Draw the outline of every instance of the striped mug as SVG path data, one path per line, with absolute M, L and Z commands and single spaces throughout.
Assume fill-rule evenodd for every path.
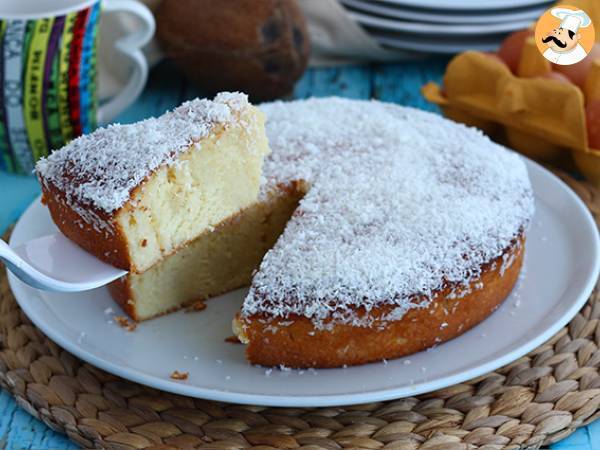
M 0 0 L 0 169 L 20 173 L 31 173 L 36 160 L 61 147 L 77 136 L 91 132 L 99 123 L 111 120 L 139 95 L 147 79 L 148 67 L 140 48 L 151 39 L 155 26 L 152 14 L 144 5 L 134 0 Z M 124 88 L 112 98 L 98 106 L 97 85 L 97 62 L 100 15 L 118 12 L 134 15 L 142 25 L 132 34 L 114 39 L 113 45 L 132 61 L 130 77 Z M 112 61 L 101 61 L 110 65 Z

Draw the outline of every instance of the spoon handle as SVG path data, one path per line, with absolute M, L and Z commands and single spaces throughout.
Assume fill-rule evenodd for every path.
M 29 285 L 38 289 L 51 290 L 56 291 L 55 282 L 45 275 L 41 273 L 26 262 L 15 252 L 10 247 L 5 241 L 0 239 L 0 258 L 11 272 L 22 281 Z
M 0 259 L 15 276 L 27 284 L 38 289 L 57 292 L 79 292 L 97 288 L 107 284 L 127 274 L 127 271 L 113 267 L 99 260 L 82 249 L 62 235 L 58 233 L 36 238 L 28 241 L 15 248 L 10 247 L 6 242 L 0 240 Z

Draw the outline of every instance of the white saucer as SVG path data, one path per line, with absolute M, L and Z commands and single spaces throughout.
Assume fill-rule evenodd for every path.
M 345 6 L 369 14 L 374 14 L 391 19 L 401 19 L 419 22 L 423 22 L 447 24 L 465 24 L 498 23 L 518 21 L 523 21 L 527 20 L 531 22 L 538 19 L 547 8 L 546 5 L 535 6 L 524 9 L 511 9 L 495 11 L 475 11 L 429 10 L 375 2 L 368 0 L 339 0 Z
M 549 0 L 461 0 L 377 0 L 382 2 L 397 5 L 436 10 L 438 9 L 455 10 L 503 10 L 511 8 L 520 8 L 547 3 Z
M 427 53 L 446 54 L 452 54 L 461 52 L 466 50 L 487 51 L 497 50 L 506 35 L 492 35 L 479 37 L 476 41 L 462 37 L 453 37 L 442 40 L 437 37 L 419 36 L 406 33 L 379 31 L 367 28 L 367 30 L 378 43 L 389 48 L 405 51 L 411 51 Z
M 361 25 L 379 29 L 408 33 L 432 35 L 440 39 L 439 34 L 450 36 L 474 36 L 471 38 L 475 44 L 481 36 L 502 33 L 506 33 L 518 30 L 524 29 L 531 25 L 531 20 L 527 19 L 523 20 L 497 23 L 456 24 L 432 23 L 422 23 L 396 19 L 384 18 L 369 14 L 355 11 L 348 11 L 349 16 Z
M 238 403 L 280 406 L 327 406 L 379 401 L 413 395 L 438 389 L 476 377 L 513 361 L 540 345 L 564 326 L 584 304 L 596 281 L 600 267 L 598 233 L 590 213 L 576 195 L 554 176 L 537 164 L 527 161 L 536 196 L 536 214 L 528 236 L 524 273 L 515 290 L 498 310 L 484 322 L 462 336 L 435 348 L 406 358 L 351 368 L 306 371 L 271 369 L 250 366 L 244 359 L 242 345 L 226 343 L 224 339 L 231 335 L 231 319 L 239 307 L 244 291 L 240 290 L 210 301 L 205 311 L 193 313 L 180 312 L 140 324 L 135 331 L 129 332 L 114 323 L 111 318 L 122 311 L 113 304 L 105 288 L 78 294 L 54 294 L 33 290 L 10 275 L 9 281 L 18 303 L 34 323 L 57 344 L 86 361 L 118 376 L 160 389 L 189 396 Z M 15 244 L 51 232 L 54 227 L 45 208 L 37 200 L 29 207 L 14 229 L 11 240 Z M 190 372 L 188 381 L 174 381 L 168 376 L 175 370 Z

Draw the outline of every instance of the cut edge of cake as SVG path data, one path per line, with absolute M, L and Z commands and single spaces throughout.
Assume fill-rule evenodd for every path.
M 284 188 L 274 190 L 237 214 L 226 219 L 213 230 L 203 233 L 176 253 L 171 255 L 141 274 L 131 273 L 115 281 L 108 286 L 111 296 L 133 320 L 140 321 L 151 319 L 188 306 L 197 302 L 207 300 L 235 289 L 250 285 L 253 273 L 259 266 L 265 254 L 275 244 L 304 194 L 301 184 L 293 184 Z

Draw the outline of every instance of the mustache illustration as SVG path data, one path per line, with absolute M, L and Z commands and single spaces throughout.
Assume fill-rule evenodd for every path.
M 553 41 L 557 46 L 561 48 L 565 48 L 567 45 L 567 44 L 562 42 L 557 38 L 554 36 L 549 36 L 547 37 L 542 39 L 543 44 L 544 43 L 547 43 L 551 41 Z

